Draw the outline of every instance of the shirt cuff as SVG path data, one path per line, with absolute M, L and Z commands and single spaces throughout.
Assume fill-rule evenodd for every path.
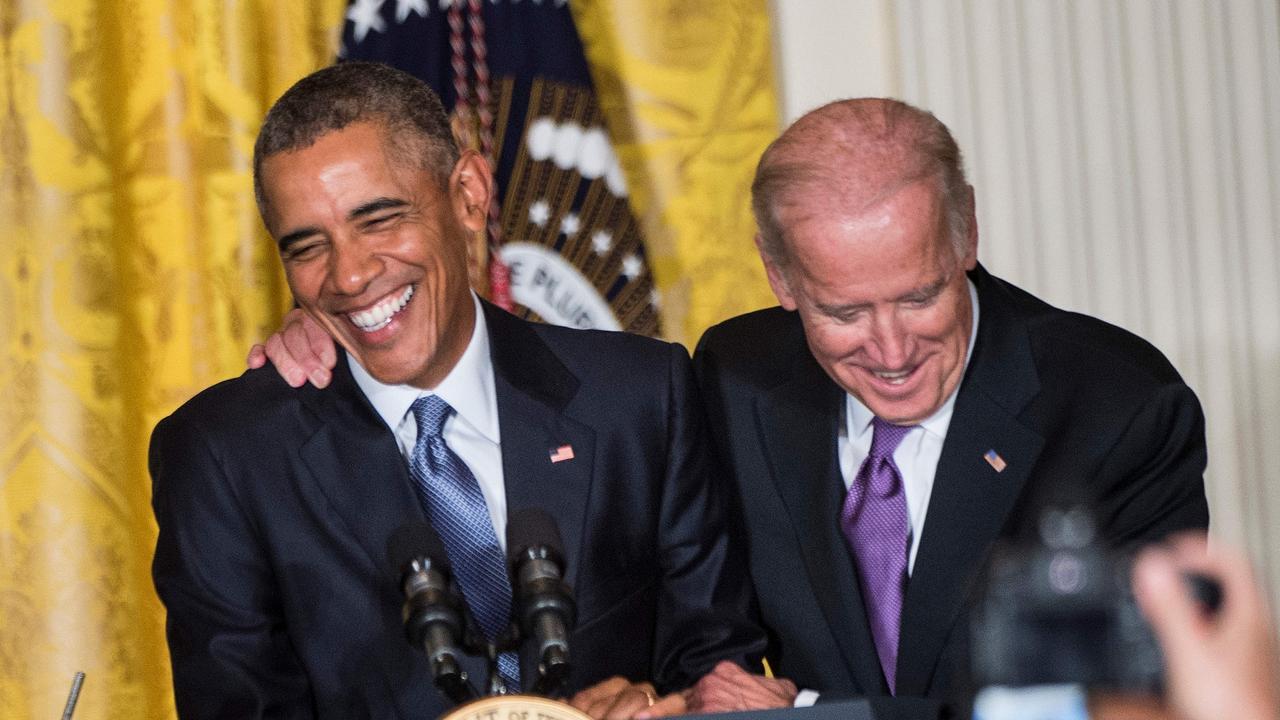
M 809 689 L 803 689 L 798 692 L 792 706 L 797 708 L 813 706 L 818 699 L 820 694 L 816 691 Z

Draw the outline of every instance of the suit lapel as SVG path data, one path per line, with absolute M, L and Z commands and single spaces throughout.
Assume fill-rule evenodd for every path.
M 542 508 L 556 518 L 565 545 L 568 581 L 575 584 L 594 455 L 594 430 L 562 414 L 577 389 L 577 381 L 527 324 L 483 302 L 489 328 L 491 356 L 493 360 L 508 511 L 530 507 Z M 331 387 L 325 390 L 304 389 L 304 403 L 321 422 L 318 429 L 300 450 L 303 461 L 344 525 L 374 564 L 396 583 L 398 570 L 387 566 L 387 540 L 402 524 L 427 520 L 394 437 L 354 381 L 345 354 L 340 352 Z M 572 448 L 573 458 L 552 463 L 551 453 L 566 445 Z M 525 677 L 536 668 L 525 662 Z
M 1004 525 L 1040 453 L 1044 439 L 1021 422 L 1018 415 L 1040 388 L 1026 332 L 999 284 L 979 267 L 972 276 L 979 289 L 980 314 L 978 339 L 956 403 L 938 466 L 917 557 L 904 603 L 897 673 L 898 695 L 922 695 L 928 691 L 943 648 L 972 590 L 971 586 Z M 993 449 L 1006 464 L 999 472 L 983 456 Z
M 393 435 L 357 386 L 348 369 L 345 353 L 340 352 L 331 387 L 325 390 L 308 390 L 305 402 L 323 423 L 299 452 L 315 480 L 351 534 L 366 552 L 373 563 L 394 578 L 398 570 L 387 565 L 387 541 L 397 528 L 410 521 L 425 521 L 425 517 L 408 475 L 407 469 Z
M 572 574 L 581 539 L 594 453 L 594 431 L 561 413 L 577 390 L 577 381 L 527 325 L 486 303 L 484 309 L 490 332 L 508 508 L 542 507 L 558 520 Z M 386 541 L 397 528 L 412 520 L 425 521 L 425 516 L 392 433 L 366 399 L 351 376 L 344 353 L 340 353 L 331 387 L 323 391 L 307 390 L 304 402 L 322 424 L 301 449 L 302 459 L 346 527 L 378 568 L 386 565 Z M 550 453 L 566 445 L 572 448 L 573 459 L 552 463 Z
M 843 395 L 801 344 L 790 380 L 757 399 L 757 413 L 774 480 L 792 521 L 813 591 L 854 683 L 869 695 L 888 692 L 872 641 L 853 561 L 839 527 L 840 509 L 846 492 L 839 472 L 836 439 L 842 417 Z
M 578 381 L 528 324 L 486 303 L 484 307 L 490 334 L 500 426 L 504 480 L 509 513 L 522 508 L 541 508 L 557 520 L 566 555 L 566 576 L 572 586 L 577 588 L 581 549 L 585 547 L 585 514 L 589 499 L 595 447 L 595 430 L 566 415 L 564 411 L 578 390 Z

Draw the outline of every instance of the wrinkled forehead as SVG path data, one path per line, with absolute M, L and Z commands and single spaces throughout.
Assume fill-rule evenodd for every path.
M 796 204 L 783 214 L 782 241 L 789 259 L 789 272 L 797 279 L 804 277 L 835 292 L 855 289 L 868 284 L 891 295 L 905 293 L 935 281 L 953 265 L 956 258 L 948 240 L 947 223 L 937 195 L 931 183 L 917 181 L 869 207 L 847 211 L 836 202 Z M 860 297 L 868 293 L 859 290 L 852 295 Z
M 831 175 L 797 179 L 775 195 L 773 213 L 784 236 L 790 235 L 789 229 L 822 221 L 828 221 L 845 225 L 875 223 L 892 209 L 902 211 L 904 206 L 914 213 L 925 213 L 934 218 L 943 211 L 944 195 L 939 175 L 912 176 L 896 173 L 874 178 L 863 176 L 852 178 Z

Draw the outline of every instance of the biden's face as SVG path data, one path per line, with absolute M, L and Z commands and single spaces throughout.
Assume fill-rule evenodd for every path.
M 798 311 L 810 351 L 827 374 L 880 418 L 897 424 L 914 425 L 934 414 L 962 380 L 973 316 L 965 272 L 976 266 L 976 234 L 967 241 L 964 253 L 957 252 L 935 182 L 927 179 L 904 187 L 874 206 L 853 215 L 813 200 L 780 216 L 789 261 L 781 268 L 765 257 L 770 282 L 783 308 Z

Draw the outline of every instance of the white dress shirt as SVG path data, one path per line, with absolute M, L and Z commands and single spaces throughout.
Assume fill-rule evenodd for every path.
M 938 469 L 938 457 L 942 457 L 942 444 L 947 438 L 947 428 L 951 426 L 951 411 L 956 409 L 956 393 L 960 391 L 960 383 L 955 388 L 939 408 L 908 432 L 892 455 L 902 475 L 902 491 L 906 497 L 906 512 L 911 530 L 911 551 L 906 560 L 906 574 L 910 575 L 915 566 L 915 553 L 920 549 L 920 538 L 924 533 L 924 514 L 929 508 L 929 496 L 933 495 L 933 478 Z M 845 481 L 845 489 L 850 487 L 872 448 L 872 420 L 877 417 L 857 397 L 845 393 L 845 422 L 836 441 L 841 476 Z M 973 354 L 973 343 L 978 340 L 978 288 L 969 280 L 969 301 L 973 308 L 973 327 L 969 329 L 969 349 L 965 351 L 964 366 L 960 371 L 962 378 Z
M 904 492 L 908 510 L 911 539 L 907 573 L 911 574 L 922 535 L 925 518 L 942 449 L 952 416 L 959 385 L 955 388 L 940 408 L 908 433 L 894 452 L 893 457 L 902 475 Z M 873 434 L 872 422 L 874 415 L 865 405 L 851 394 L 846 394 L 845 423 L 840 427 L 838 437 L 838 455 L 840 471 L 847 490 L 870 451 Z M 973 319 L 962 376 L 972 355 L 979 321 L 979 308 L 976 287 L 970 279 L 968 283 Z M 794 701 L 795 708 L 813 706 L 820 694 L 812 689 L 801 689 Z
M 893 458 L 901 473 L 908 512 L 911 541 L 908 562 L 908 576 L 912 572 L 919 545 L 939 459 L 952 416 L 959 383 L 942 406 L 908 433 L 893 453 Z M 846 489 L 850 487 L 870 451 L 873 434 L 872 422 L 875 414 L 851 394 L 846 394 L 845 421 L 838 435 L 838 455 L 841 473 Z M 973 351 L 979 320 L 979 310 L 976 288 L 970 280 L 968 284 L 972 309 L 973 319 L 962 377 Z
M 458 362 L 435 389 L 425 390 L 406 385 L 386 385 L 373 378 L 348 353 L 348 360 L 355 381 L 395 436 L 401 452 L 407 463 L 417 439 L 417 425 L 410 408 L 417 398 L 434 394 L 446 401 L 456 412 L 444 424 L 443 435 L 446 443 L 468 467 L 476 478 L 485 500 L 498 541 L 505 551 L 506 501 L 494 376 L 486 321 L 478 298 L 472 293 L 476 319 L 472 337 Z

